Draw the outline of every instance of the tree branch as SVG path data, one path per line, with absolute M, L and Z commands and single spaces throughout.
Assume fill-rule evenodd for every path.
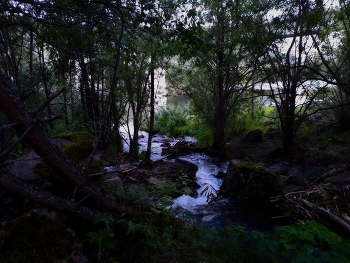
M 49 104 L 50 104 L 50 102 L 60 95 L 65 89 L 66 88 L 64 85 L 63 87 L 51 95 L 50 97 L 46 98 L 46 100 L 40 105 L 39 105 L 35 111 L 31 113 L 34 117 L 35 116 Z

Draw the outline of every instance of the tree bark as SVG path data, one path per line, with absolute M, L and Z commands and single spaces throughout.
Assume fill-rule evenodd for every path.
M 50 139 L 35 122 L 37 122 L 20 103 L 10 95 L 11 93 L 2 78 L 0 81 L 0 109 L 3 113 L 10 123 L 18 123 L 22 124 L 15 126 L 18 132 L 22 134 L 27 131 L 27 135 L 24 139 L 41 158 L 59 174 L 62 179 L 74 186 L 80 191 L 90 195 L 93 200 L 112 211 L 122 213 L 129 213 L 130 209 L 116 203 L 113 197 L 102 194 L 99 189 L 88 181 L 86 176 L 81 170 L 77 169 L 73 163 L 69 161 L 63 153 L 52 143 Z
M 345 234 L 348 236 L 350 236 L 350 225 L 348 224 L 343 220 L 327 211 L 321 207 L 318 206 L 305 200 L 306 199 L 301 199 L 302 204 L 307 207 L 307 208 L 312 210 L 318 214 L 320 216 L 326 219 L 334 226 L 338 228 Z
M 36 203 L 52 209 L 58 212 L 78 218 L 93 223 L 98 219 L 107 216 L 107 214 L 85 207 L 74 201 L 60 198 L 48 192 L 41 190 L 36 189 L 35 187 L 7 173 L 2 173 L 0 176 L 0 185 L 10 191 L 32 201 Z

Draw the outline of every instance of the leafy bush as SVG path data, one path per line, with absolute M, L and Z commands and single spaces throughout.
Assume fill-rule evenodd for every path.
M 257 129 L 264 131 L 268 129 L 268 127 L 263 125 L 264 122 L 270 118 L 275 118 L 275 107 L 267 106 L 265 107 L 261 107 L 254 109 L 253 115 L 251 111 L 252 110 L 248 109 L 241 110 L 235 114 L 231 124 L 230 125 L 232 128 L 234 134 L 242 134 L 242 133 Z
M 186 118 L 188 114 L 187 108 L 184 108 L 168 106 L 166 108 L 160 111 L 160 113 L 156 114 L 155 119 L 155 130 L 159 130 L 159 132 L 163 134 L 167 134 L 169 136 L 179 136 L 192 134 L 189 127 L 187 127 L 187 122 Z

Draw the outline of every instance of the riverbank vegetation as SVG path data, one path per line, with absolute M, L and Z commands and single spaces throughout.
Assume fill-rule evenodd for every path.
M 0 4 L 0 212 L 2 226 L 0 233 L 0 262 L 316 262 L 346 262 L 349 257 L 349 243 L 337 235 L 349 236 L 350 222 L 349 216 L 350 106 L 350 4 L 346 1 L 268 1 L 157 0 L 143 1 L 43 1 L 30 0 L 26 1 L 6 1 Z M 282 190 L 280 195 L 271 197 L 294 225 L 277 227 L 273 234 L 245 230 L 241 227 L 204 230 L 173 216 L 168 209 L 169 201 L 176 196 L 196 192 L 195 176 L 190 164 L 151 159 L 153 135 L 157 133 L 173 137 L 194 136 L 198 141 L 198 145 L 181 141 L 173 146 L 166 140 L 160 142 L 170 156 L 180 156 L 191 151 L 203 151 L 221 158 L 245 160 L 250 166 L 258 165 L 274 172 Z M 140 153 L 141 128 L 149 134 L 146 150 Z

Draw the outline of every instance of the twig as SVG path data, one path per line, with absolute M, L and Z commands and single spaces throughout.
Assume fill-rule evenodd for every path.
M 89 194 L 81 200 L 75 205 L 78 206 L 85 200 L 89 197 L 90 197 L 90 194 Z
M 35 127 L 38 122 L 38 120 L 35 120 L 27 130 L 23 133 L 21 137 L 17 140 L 5 150 L 0 154 L 0 160 L 7 156 L 7 155 L 21 143 L 32 129 Z
M 36 108 L 36 110 L 32 112 L 32 115 L 35 116 L 42 110 L 53 100 L 57 97 L 64 91 L 66 87 L 64 85 L 63 87 L 51 95 L 50 97 L 46 98 L 46 100 Z
M 165 171 L 157 172 L 150 174 L 150 176 L 164 174 L 168 173 L 179 172 L 179 170 L 167 170 Z
M 93 177 L 105 175 L 105 174 L 116 173 L 124 174 L 137 169 L 139 168 L 135 167 L 127 170 L 121 171 L 110 171 L 98 173 L 94 173 L 94 174 L 87 175 L 87 177 Z
M 9 165 L 13 164 L 15 161 L 13 160 L 9 160 L 5 161 L 5 162 L 0 164 L 0 169 Z
M 318 184 L 329 178 L 334 176 L 348 169 L 349 167 L 349 165 L 345 165 L 344 167 L 336 169 L 334 169 L 324 174 L 318 178 L 316 180 L 312 182 L 314 184 Z

